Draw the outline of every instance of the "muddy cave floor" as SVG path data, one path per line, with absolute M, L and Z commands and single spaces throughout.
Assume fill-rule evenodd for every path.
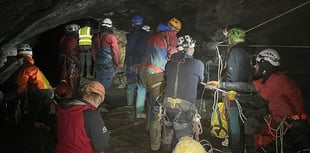
M 146 119 L 132 119 L 130 110 L 126 105 L 126 93 L 125 88 L 119 88 L 119 86 L 113 85 L 106 94 L 106 98 L 105 102 L 109 111 L 110 112 L 102 113 L 107 127 L 110 130 L 111 134 L 109 145 L 109 153 L 150 153 L 149 146 L 149 133 L 146 129 Z M 52 132 L 48 132 L 44 129 L 33 128 L 33 126 L 26 123 L 15 124 L 10 122 L 1 122 L 0 127 L 1 132 L 0 137 L 0 152 L 5 153 L 53 153 L 55 148 L 55 139 Z M 211 144 L 213 149 L 218 149 L 224 152 L 228 151 L 228 148 L 221 145 L 223 140 L 210 135 L 210 119 L 205 117 L 202 121 L 203 132 L 200 136 L 200 140 L 207 140 Z M 211 145 L 207 145 L 206 148 L 211 149 Z M 202 114 L 208 116 L 211 114 Z M 210 104 L 210 109 L 212 104 Z

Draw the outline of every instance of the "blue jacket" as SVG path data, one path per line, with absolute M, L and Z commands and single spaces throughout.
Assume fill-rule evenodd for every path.
M 126 35 L 127 40 L 126 49 L 125 62 L 127 66 L 133 66 L 133 65 L 141 63 L 141 61 L 147 49 L 147 41 L 150 34 L 150 33 L 142 29 L 135 29 Z
M 247 48 L 244 43 L 240 43 L 231 47 L 226 57 L 227 57 L 226 60 L 227 63 L 224 75 L 222 78 L 222 81 L 225 82 L 247 82 L 251 80 L 251 73 L 250 60 L 251 58 L 249 50 Z
M 200 60 L 196 59 L 195 59 L 191 56 L 187 55 L 183 56 L 185 55 L 182 53 L 177 53 L 173 55 L 172 54 L 172 59 L 168 62 L 166 66 L 165 77 L 166 82 L 165 91 L 165 97 L 169 97 L 182 99 L 191 102 L 195 103 L 197 96 L 197 92 L 198 84 L 202 81 L 204 80 L 204 65 Z M 184 57 L 185 57 L 183 62 L 178 63 Z

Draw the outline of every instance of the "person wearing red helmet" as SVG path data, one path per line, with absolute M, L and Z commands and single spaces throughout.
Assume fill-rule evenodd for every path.
M 101 115 L 97 110 L 98 106 L 104 101 L 105 95 L 105 89 L 101 82 L 93 81 L 83 86 L 81 90 L 81 96 L 82 98 L 70 101 L 62 106 L 58 105 L 56 109 L 57 125 L 57 138 L 56 153 L 65 153 L 69 152 L 80 153 L 103 153 L 107 151 L 108 143 L 110 135 Z

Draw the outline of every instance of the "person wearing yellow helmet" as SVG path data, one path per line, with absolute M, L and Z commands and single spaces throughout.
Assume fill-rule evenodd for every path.
M 171 55 L 178 52 L 177 47 L 178 42 L 176 32 L 167 26 L 168 27 L 158 30 L 154 33 L 152 33 L 148 39 L 147 45 L 147 49 L 139 65 L 139 74 L 142 82 L 144 86 L 146 86 L 150 94 L 149 98 L 149 102 L 150 102 L 148 115 L 147 128 L 150 132 L 151 148 L 152 151 L 156 151 L 160 149 L 161 135 L 161 123 L 157 119 L 155 114 L 158 114 L 159 110 L 156 106 L 157 98 L 160 94 L 162 89 L 161 86 L 164 79 L 165 64 L 171 59 Z M 178 27 L 180 31 L 181 26 L 178 26 Z
M 199 142 L 195 140 L 191 137 L 186 136 L 186 137 L 179 138 L 181 139 L 179 141 L 173 150 L 172 153 L 206 153 L 206 151 L 204 147 Z
M 171 18 L 168 22 L 168 26 L 170 26 L 172 30 L 176 32 L 177 33 L 181 30 L 182 24 L 180 20 L 176 18 L 172 17 L 174 18 Z

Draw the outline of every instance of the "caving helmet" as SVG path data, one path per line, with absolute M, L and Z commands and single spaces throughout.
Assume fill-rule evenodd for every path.
M 94 93 L 99 95 L 103 102 L 105 95 L 105 89 L 104 87 L 100 82 L 96 81 L 91 81 L 91 82 L 83 86 L 85 87 L 82 88 L 82 92 L 89 92 Z
M 271 65 L 276 66 L 280 66 L 280 57 L 277 51 L 271 48 L 266 48 L 268 49 L 265 49 L 259 52 L 256 57 L 256 61 L 259 62 L 266 61 L 270 63 Z
M 277 51 L 271 48 L 266 48 L 268 49 L 264 49 L 257 54 L 255 58 L 256 63 L 258 64 L 258 68 L 256 67 L 254 67 L 256 71 L 255 72 L 255 79 L 262 78 L 263 78 L 263 83 L 268 79 L 271 74 L 280 70 L 280 57 Z
M 245 39 L 246 33 L 244 29 L 239 27 L 232 27 L 230 30 L 229 28 L 227 32 L 227 36 L 232 42 L 236 43 L 234 42 L 243 42 Z
M 206 150 L 204 148 L 199 142 L 188 136 L 184 136 L 186 137 L 181 137 L 179 141 L 173 150 L 172 153 L 206 153 Z
M 151 30 L 151 27 L 149 25 L 146 25 L 142 26 L 142 29 L 148 32 L 152 31 Z
M 79 30 L 80 26 L 76 24 L 72 24 L 65 26 L 65 30 L 67 33 L 76 32 Z
M 112 20 L 110 18 L 106 18 L 102 21 L 102 25 L 100 26 L 111 28 L 112 26 Z
M 178 43 L 177 47 L 179 52 L 181 52 L 185 51 L 189 48 L 194 48 L 195 46 L 196 40 L 193 40 L 191 36 L 189 35 L 183 35 L 185 36 L 180 36 L 178 39 Z
M 54 91 L 55 96 L 56 100 L 58 99 L 73 98 L 73 90 L 71 86 L 65 81 L 62 81 L 61 83 L 57 85 Z
M 165 24 L 161 23 L 159 23 L 156 30 L 159 32 L 164 31 L 170 31 L 171 29 L 171 27 Z
M 25 55 L 32 56 L 32 52 L 33 54 L 31 46 L 28 44 L 20 44 L 18 47 L 17 53 L 19 54 L 17 55 Z
M 168 24 L 172 29 L 173 30 L 177 32 L 179 32 L 181 30 L 182 24 L 180 20 L 176 18 L 171 18 L 168 22 Z
M 139 26 L 143 25 L 143 22 L 144 18 L 140 15 L 134 15 L 132 19 L 132 25 L 135 26 Z

